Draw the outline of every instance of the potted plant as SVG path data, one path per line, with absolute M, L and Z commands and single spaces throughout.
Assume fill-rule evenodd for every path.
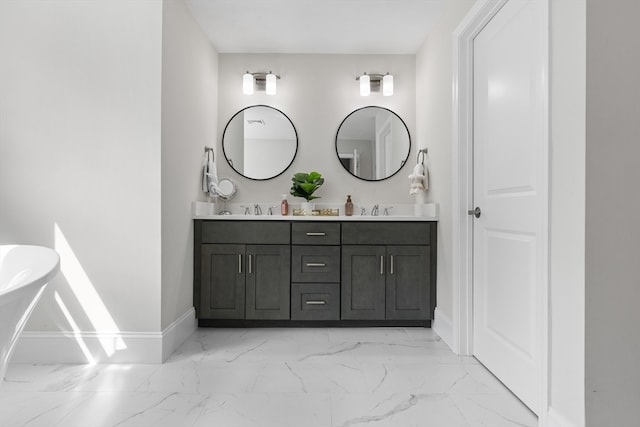
M 306 214 L 311 214 L 314 208 L 314 204 L 311 201 L 320 197 L 312 194 L 324 183 L 324 179 L 319 172 L 313 171 L 309 173 L 295 173 L 292 179 L 293 183 L 290 192 L 293 196 L 303 198 L 307 201 L 302 203 L 302 208 Z

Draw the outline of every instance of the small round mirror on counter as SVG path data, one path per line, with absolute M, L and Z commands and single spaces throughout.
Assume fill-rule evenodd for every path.
M 218 198 L 223 201 L 223 210 L 218 213 L 221 215 L 230 215 L 231 213 L 226 207 L 226 202 L 233 199 L 236 195 L 237 189 L 235 182 L 228 178 L 223 178 L 218 181 L 217 194 L 218 192 Z
M 281 111 L 275 108 L 264 105 L 257 105 L 243 108 L 231 118 L 224 129 L 222 140 L 222 145 L 225 158 L 231 167 L 238 173 L 247 178 L 257 180 L 265 180 L 273 178 L 283 173 L 291 164 L 296 156 L 298 145 L 298 139 L 296 130 L 290 119 Z
M 225 201 L 231 200 L 235 195 L 237 188 L 236 184 L 229 178 L 221 178 L 218 183 L 218 197 Z
M 353 175 L 358 178 L 369 181 L 377 181 L 386 179 L 397 173 L 405 164 L 409 156 L 411 143 L 409 131 L 403 120 L 391 110 L 381 107 L 369 106 L 355 110 L 346 117 L 339 126 L 336 136 L 336 150 L 338 158 L 343 167 Z

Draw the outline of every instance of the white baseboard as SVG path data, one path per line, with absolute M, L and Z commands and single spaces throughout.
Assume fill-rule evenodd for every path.
M 453 340 L 453 324 L 451 319 L 445 315 L 436 307 L 434 314 L 434 319 L 432 323 L 432 329 L 452 350 L 453 348 L 452 344 Z
M 162 334 L 163 335 L 162 344 L 162 362 L 166 361 L 185 340 L 196 331 L 198 327 L 195 315 L 195 310 L 192 306 L 190 309 L 165 329 Z
M 196 330 L 197 326 L 194 309 L 190 308 L 183 315 L 161 332 L 131 332 L 111 333 L 77 332 L 62 331 L 58 332 L 23 332 L 16 345 L 11 362 L 16 363 L 56 363 L 69 364 L 100 363 L 128 363 L 161 364 Z
M 552 407 L 549 407 L 547 414 L 547 427 L 577 427 L 577 425 L 570 421 L 563 415 Z

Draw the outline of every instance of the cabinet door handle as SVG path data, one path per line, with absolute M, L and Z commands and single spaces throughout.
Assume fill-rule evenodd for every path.
M 309 236 L 326 236 L 326 233 L 324 232 L 307 232 L 306 235 Z
M 380 256 L 380 274 L 383 275 L 384 275 L 384 256 Z
M 394 256 L 392 255 L 390 255 L 390 274 L 393 275 L 394 273 Z
M 306 263 L 306 266 L 309 267 L 326 267 L 326 264 L 324 263 Z
M 306 303 L 304 304 L 309 305 L 326 305 L 326 301 L 322 300 L 309 300 L 304 302 Z
M 250 253 L 248 256 L 248 274 L 252 274 L 252 256 Z
M 238 273 L 241 274 L 242 274 L 242 254 L 238 254 Z

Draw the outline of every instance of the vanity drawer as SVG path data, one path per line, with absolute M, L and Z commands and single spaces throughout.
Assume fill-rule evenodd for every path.
M 201 243 L 226 243 L 249 244 L 290 244 L 290 226 L 289 222 L 269 221 L 254 221 L 248 220 L 234 221 L 230 220 L 210 221 L 202 221 L 201 236 Z
M 340 223 L 328 222 L 319 222 L 294 222 L 292 225 L 292 244 L 297 245 L 340 245 Z
M 293 282 L 340 282 L 340 246 L 293 246 L 292 249 L 291 277 Z
M 351 245 L 359 244 L 368 245 L 429 245 L 430 241 L 430 226 L 428 222 L 384 222 L 371 221 L 367 222 L 346 222 L 342 224 L 342 244 Z
M 291 294 L 291 320 L 340 320 L 340 287 L 338 283 L 319 283 L 315 284 L 303 283 L 292 283 Z

